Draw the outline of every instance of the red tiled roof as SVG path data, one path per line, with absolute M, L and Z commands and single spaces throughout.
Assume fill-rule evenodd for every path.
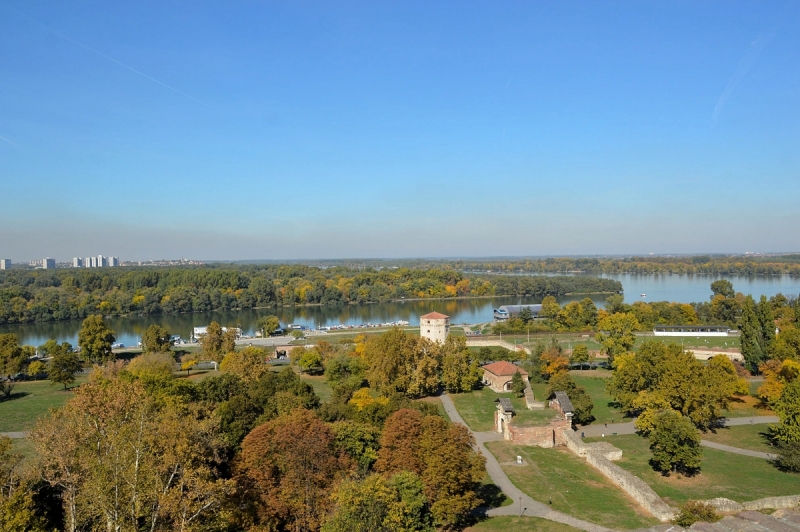
M 518 370 L 523 375 L 529 374 L 523 369 L 507 361 L 499 361 L 484 366 L 481 368 L 497 376 L 513 376 Z
M 431 312 L 431 313 L 421 316 L 420 315 L 420 319 L 445 319 L 449 318 L 449 316 L 436 312 Z

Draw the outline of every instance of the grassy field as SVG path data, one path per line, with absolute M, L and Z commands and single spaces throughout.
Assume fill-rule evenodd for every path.
M 536 447 L 515 445 L 505 442 L 491 442 L 486 445 L 501 463 L 513 462 L 517 455 L 523 456 L 526 466 L 511 465 L 503 466 L 505 472 L 516 486 L 536 500 L 546 503 L 551 499 L 553 509 L 599 524 L 617 529 L 631 529 L 649 526 L 658 523 L 655 519 L 643 513 L 637 504 L 580 458 L 565 449 L 544 449 Z
M 524 398 L 516 398 L 513 393 L 497 393 L 488 388 L 472 391 L 472 392 L 450 395 L 459 413 L 467 425 L 473 430 L 479 432 L 490 431 L 494 429 L 494 413 L 497 407 L 495 400 L 502 397 L 510 398 L 516 411 L 514 422 L 517 426 L 528 426 L 546 424 L 555 414 L 552 409 L 534 410 L 528 410 L 525 404 Z
M 572 532 L 577 532 L 577 529 L 567 525 L 534 517 L 519 517 L 502 516 L 498 517 L 492 517 L 480 522 L 474 526 L 466 528 L 464 532 Z
M 751 450 L 769 453 L 775 453 L 776 449 L 770 445 L 768 438 L 768 425 L 764 424 L 758 424 L 756 425 L 749 425 L 735 426 L 717 429 L 715 433 L 710 431 L 702 434 L 703 439 L 718 443 Z
M 706 349 L 723 348 L 740 348 L 741 343 L 739 337 L 700 337 L 694 336 L 672 337 L 656 337 L 652 335 L 637 335 L 633 350 L 637 350 L 641 343 L 648 340 L 657 340 L 666 343 L 672 343 L 681 344 L 686 348 Z
M 593 408 L 592 413 L 595 418 L 594 424 L 604 423 L 623 422 L 623 414 L 619 408 L 613 405 L 613 400 L 607 392 L 605 386 L 609 379 L 595 377 L 591 377 L 575 374 L 571 372 L 573 378 L 578 385 L 584 387 L 593 401 Z
M 315 376 L 300 374 L 299 376 L 301 380 L 310 384 L 314 389 L 315 394 L 319 397 L 322 402 L 329 400 L 332 395 L 332 390 L 330 386 L 326 381 L 324 375 Z
M 676 475 L 665 477 L 653 470 L 649 464 L 650 454 L 648 440 L 635 435 L 624 435 L 604 439 L 623 450 L 623 458 L 616 464 L 640 477 L 670 504 L 680 505 L 690 500 L 705 500 L 717 497 L 724 497 L 739 502 L 753 500 L 765 497 L 800 494 L 800 474 L 783 473 L 766 460 L 704 448 L 700 474 L 689 478 Z M 601 441 L 597 438 L 588 438 L 584 441 Z
M 0 401 L 0 432 L 26 431 L 32 428 L 38 418 L 47 413 L 50 408 L 57 408 L 61 406 L 73 395 L 71 391 L 64 391 L 63 385 L 52 385 L 49 381 L 17 382 L 10 398 Z M 73 386 L 77 386 L 87 379 L 82 375 Z

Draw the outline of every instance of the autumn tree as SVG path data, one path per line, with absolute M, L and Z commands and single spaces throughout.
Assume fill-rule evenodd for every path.
M 41 460 L 40 474 L 43 480 L 60 491 L 65 513 L 64 530 L 72 532 L 89 528 L 94 522 L 112 530 L 139 530 L 143 525 L 149 530 L 187 530 L 213 521 L 231 486 L 230 481 L 223 480 L 218 473 L 220 450 L 216 432 L 216 418 L 186 405 L 180 408 L 159 404 L 147 395 L 141 383 L 115 379 L 101 379 L 76 389 L 75 396 L 65 406 L 38 422 L 30 437 Z
M 148 379 L 169 379 L 173 377 L 173 372 L 175 368 L 175 360 L 172 353 L 158 352 L 148 352 L 134 358 L 127 367 L 127 370 L 133 375 L 139 378 Z
M 256 323 L 256 329 L 262 333 L 262 337 L 267 337 L 269 336 L 280 327 L 280 322 L 277 316 L 271 315 L 265 316 L 259 318 Z
M 476 485 L 484 475 L 484 460 L 473 448 L 474 440 L 466 427 L 451 423 L 436 415 L 423 416 L 420 412 L 402 408 L 387 419 L 382 437 L 378 460 L 375 466 L 377 471 L 390 474 L 402 471 L 411 471 L 419 475 L 425 485 L 425 494 L 430 502 L 436 526 L 449 527 L 464 525 L 471 511 L 481 503 L 475 492 Z
M 596 341 L 601 344 L 604 351 L 608 358 L 610 364 L 613 366 L 615 357 L 631 350 L 635 342 L 634 332 L 639 328 L 639 324 L 635 317 L 632 313 L 616 313 L 605 317 L 599 321 L 598 328 L 601 332 L 596 333 Z
M 364 351 L 364 358 L 368 365 L 366 376 L 371 386 L 386 396 L 396 392 L 407 394 L 412 397 L 424 396 L 437 390 L 439 385 L 440 351 L 438 346 L 426 339 L 412 335 L 398 328 L 394 328 L 385 333 L 367 339 Z
M 589 356 L 588 347 L 584 344 L 577 344 L 573 349 L 569 359 L 571 363 L 579 363 L 582 370 L 584 365 L 589 362 Z
M 541 305 L 542 306 L 540 314 L 543 318 L 554 319 L 556 318 L 561 309 L 554 296 L 547 296 L 543 298 Z
M 170 334 L 165 328 L 157 324 L 153 324 L 148 327 L 142 336 L 142 349 L 144 353 L 163 352 L 169 351 L 172 345 Z
M 15 334 L 0 334 L 0 376 L 5 375 L 11 375 L 21 371 L 24 360 L 23 350 L 19 345 Z
M 311 411 L 296 409 L 291 413 L 256 427 L 243 441 L 237 477 L 247 491 L 257 502 L 256 519 L 262 526 L 299 531 L 319 529 L 332 508 L 331 491 L 338 481 L 346 477 L 355 465 L 348 457 L 336 452 L 335 435 L 328 425 L 321 421 Z
M 220 371 L 224 373 L 231 373 L 236 375 L 241 378 L 243 382 L 248 383 L 252 381 L 260 379 L 263 375 L 269 371 L 266 361 L 268 354 L 266 350 L 262 348 L 249 346 L 239 351 L 232 351 L 225 355 L 220 365 Z
M 655 418 L 655 425 L 650 434 L 650 447 L 652 454 L 652 464 L 666 475 L 672 472 L 679 472 L 687 474 L 693 474 L 699 470 L 702 456 L 701 437 L 691 420 L 672 410 L 664 410 Z
M 78 336 L 78 344 L 81 350 L 81 355 L 89 361 L 98 364 L 102 364 L 114 358 L 111 347 L 115 341 L 115 332 L 107 326 L 102 316 L 98 315 L 89 315 L 82 323 Z

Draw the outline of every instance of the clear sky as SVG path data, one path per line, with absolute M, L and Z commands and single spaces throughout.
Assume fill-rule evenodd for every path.
M 129 259 L 177 258 L 242 259 L 800 251 L 800 2 L 675 1 L 663 2 L 345 2 L 35 1 L 5 0 L 0 6 L 0 256 L 14 260 L 104 254 Z

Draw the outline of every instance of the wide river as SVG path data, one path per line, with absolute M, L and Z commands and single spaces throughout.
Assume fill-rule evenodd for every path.
M 497 297 L 475 299 L 410 301 L 329 307 L 306 307 L 167 315 L 141 316 L 107 319 L 109 326 L 116 331 L 117 341 L 129 346 L 136 344 L 144 331 L 151 324 L 160 324 L 172 333 L 188 339 L 193 327 L 206 325 L 214 320 L 225 326 L 240 326 L 247 335 L 254 333 L 256 320 L 261 316 L 274 314 L 279 317 L 283 326 L 291 323 L 312 326 L 375 324 L 404 320 L 413 325 L 418 325 L 420 315 L 433 311 L 441 312 L 450 316 L 452 323 L 475 323 L 492 321 L 494 309 L 505 304 L 540 303 L 536 298 Z M 618 280 L 622 283 L 626 302 L 632 303 L 638 300 L 687 302 L 708 301 L 711 295 L 710 283 L 719 278 L 729 279 L 737 291 L 757 297 L 764 295 L 771 297 L 779 292 L 787 296 L 800 294 L 800 278 L 786 276 L 768 277 L 713 276 L 699 275 L 647 275 L 610 274 L 601 276 Z M 80 320 L 0 326 L 0 333 L 15 333 L 22 344 L 39 345 L 51 338 L 76 344 Z M 605 295 L 590 296 L 598 306 L 602 306 Z M 561 304 L 584 297 L 561 297 Z

